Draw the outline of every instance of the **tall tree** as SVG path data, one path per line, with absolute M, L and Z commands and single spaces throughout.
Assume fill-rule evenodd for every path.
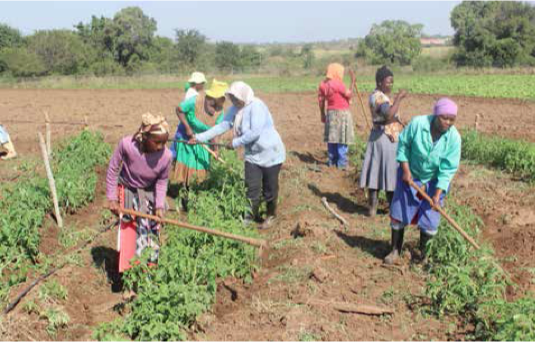
M 215 61 L 216 66 L 219 70 L 224 71 L 229 71 L 233 72 L 240 68 L 240 50 L 239 46 L 231 42 L 223 41 L 216 44 Z
M 303 59 L 303 65 L 304 69 L 310 69 L 313 65 L 315 59 L 315 55 L 313 49 L 313 45 L 311 44 L 305 44 L 301 49 L 300 55 Z
M 176 36 L 178 57 L 179 61 L 186 65 L 189 68 L 195 68 L 198 62 L 201 55 L 205 49 L 206 45 L 206 37 L 197 30 L 193 29 L 180 30 L 176 30 Z
M 48 74 L 73 74 L 78 72 L 85 65 L 84 44 L 77 34 L 68 30 L 42 30 L 27 38 L 28 51 L 35 53 L 42 61 Z
M 410 24 L 401 20 L 387 20 L 378 25 L 374 24 L 365 39 L 359 42 L 356 57 L 364 57 L 370 62 L 374 64 L 387 63 L 405 65 L 411 64 L 411 61 L 420 54 L 421 50 L 420 39 L 423 27 L 421 24 Z
M 476 1 L 465 1 L 455 7 L 451 13 L 451 25 L 456 31 L 454 38 L 454 44 L 459 48 L 454 58 L 459 66 L 488 67 L 486 66 L 505 67 L 525 64 L 534 65 L 535 30 L 534 28 L 535 22 L 534 5 L 528 3 L 492 1 L 488 2 Z
M 5 24 L 0 24 L 0 49 L 19 46 L 23 42 L 22 36 L 19 30 L 13 28 Z
M 135 61 L 140 61 L 147 60 L 157 26 L 156 20 L 145 15 L 139 7 L 127 7 L 116 13 L 113 19 L 113 35 L 115 44 L 116 59 L 123 67 L 127 67 Z

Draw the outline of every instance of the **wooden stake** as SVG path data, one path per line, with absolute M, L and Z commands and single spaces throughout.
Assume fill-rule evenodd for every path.
M 308 300 L 304 302 L 297 302 L 308 305 L 325 307 L 326 306 L 330 306 L 336 310 L 341 312 L 348 313 L 356 313 L 368 315 L 374 315 L 393 314 L 395 311 L 391 308 L 384 308 L 370 305 L 360 304 L 352 304 L 344 302 L 323 301 L 319 300 Z
M 217 160 L 222 163 L 225 164 L 225 162 L 222 158 L 218 157 L 216 153 L 205 145 L 206 144 L 201 144 L 202 147 Z
M 362 111 L 363 116 L 368 130 L 370 131 L 371 127 L 371 126 L 368 121 L 368 119 L 367 112 L 365 108 L 364 103 L 358 89 L 357 85 L 357 81 L 355 81 L 353 85 L 354 88 L 358 99 L 360 103 Z M 352 74 L 354 73 L 352 72 L 354 71 L 350 70 Z
M 122 208 L 117 211 L 121 214 L 127 214 L 135 216 L 149 219 L 157 222 L 169 224 L 188 229 L 190 229 L 205 233 L 230 239 L 243 242 L 253 246 L 259 247 L 263 247 L 267 245 L 265 240 L 256 239 L 219 231 L 203 227 L 193 225 L 175 220 L 165 218 L 161 218 L 156 216 L 139 212 L 129 209 Z
M 333 210 L 329 205 L 327 201 L 326 197 L 322 197 L 321 202 L 322 200 L 322 203 L 329 212 L 343 224 L 343 225 L 348 226 L 348 223 L 346 219 L 345 219 Z
M 417 184 L 412 180 L 410 180 L 409 184 L 416 189 L 419 194 L 429 202 L 431 206 L 441 214 L 452 226 L 456 230 L 476 249 L 480 249 L 479 245 L 448 215 L 442 208 L 438 206 L 434 206 L 434 203 L 432 199 L 423 189 L 419 188 Z
M 44 114 L 45 118 L 45 128 L 46 142 L 46 146 L 48 157 L 50 160 L 52 157 L 51 138 L 50 119 L 47 112 L 45 110 Z
M 38 132 L 39 141 L 44 162 L 47 176 L 49 182 L 49 186 L 51 190 L 52 197 L 54 208 L 55 215 L 57 223 L 60 228 L 63 228 L 63 222 L 61 217 L 56 189 L 55 183 L 50 164 L 44 139 L 42 134 Z

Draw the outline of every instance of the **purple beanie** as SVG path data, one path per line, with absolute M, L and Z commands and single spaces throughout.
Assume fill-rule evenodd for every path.
M 457 115 L 458 107 L 455 102 L 446 97 L 440 99 L 435 103 L 433 111 L 434 115 L 448 115 L 455 116 Z

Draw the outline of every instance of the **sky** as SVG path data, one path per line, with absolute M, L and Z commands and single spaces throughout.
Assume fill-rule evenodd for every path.
M 363 37 L 368 33 L 372 25 L 381 21 L 398 19 L 410 22 L 423 24 L 425 34 L 453 35 L 453 30 L 450 25 L 450 12 L 461 1 L 346 1 L 342 2 L 302 1 L 242 1 L 238 2 L 222 1 L 98 1 L 0 1 L 0 22 L 18 29 L 25 35 L 44 29 L 71 29 L 79 22 L 89 23 L 92 15 L 112 18 L 116 12 L 126 7 L 139 6 L 144 13 L 157 21 L 157 35 L 174 38 L 175 29 L 197 29 L 212 41 L 231 41 L 236 43 L 307 42 Z

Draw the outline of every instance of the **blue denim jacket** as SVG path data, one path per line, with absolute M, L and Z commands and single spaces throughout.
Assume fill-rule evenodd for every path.
M 271 113 L 262 100 L 255 98 L 252 102 L 243 108 L 243 113 L 242 122 L 240 128 L 241 135 L 233 139 L 232 143 L 234 148 L 244 146 L 245 150 L 245 155 L 244 157 L 246 161 L 263 167 L 269 167 L 283 163 L 286 157 L 285 147 L 278 132 L 276 131 Z M 228 131 L 233 127 L 236 114 L 239 110 L 233 106 L 227 112 L 222 122 L 209 130 L 195 136 L 198 141 L 205 142 Z

